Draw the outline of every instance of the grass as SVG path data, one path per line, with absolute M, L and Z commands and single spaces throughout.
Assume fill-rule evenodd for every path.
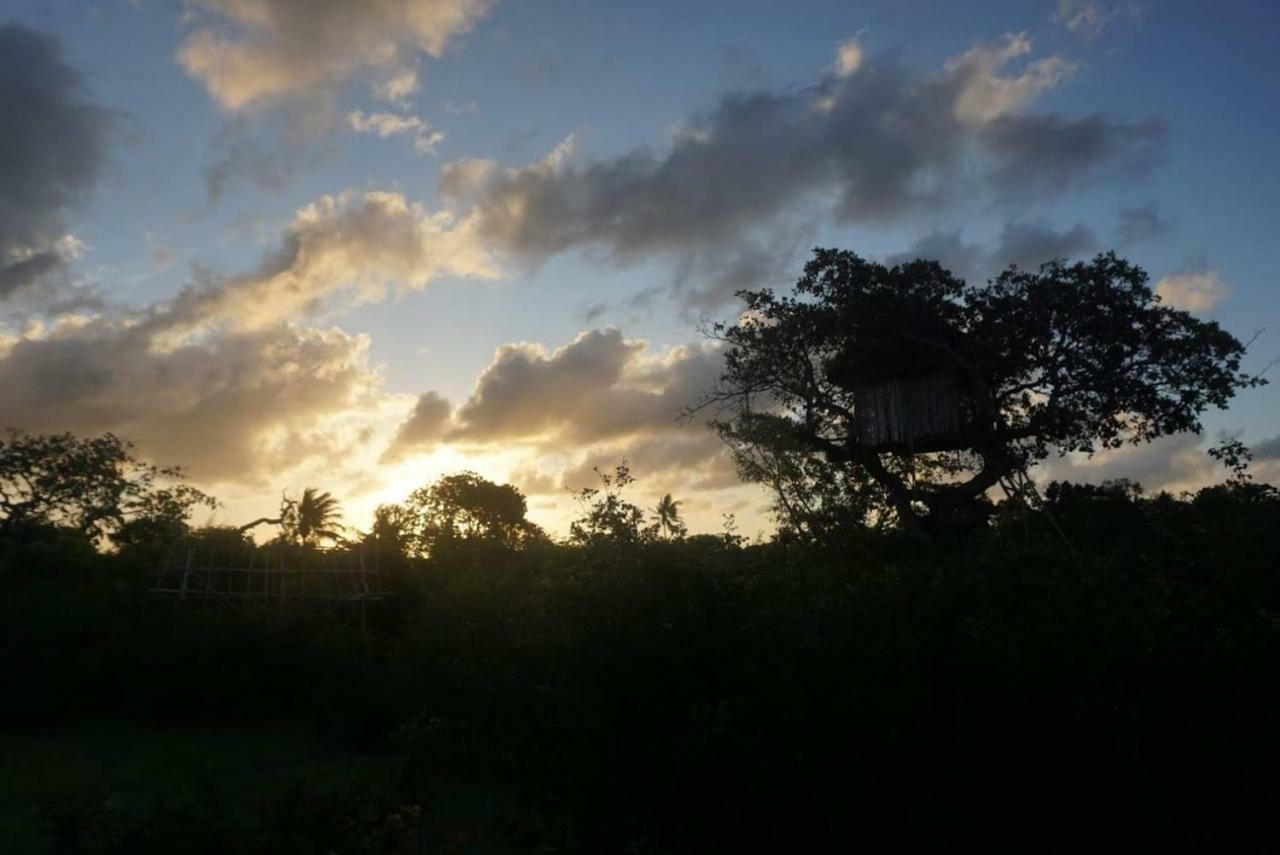
M 207 726 L 148 725 L 121 719 L 102 719 L 45 730 L 0 731 L 0 851 L 37 854 L 55 851 L 55 842 L 49 838 L 44 813 L 49 805 L 96 803 L 127 813 L 140 811 L 164 797 L 193 792 L 204 786 L 225 796 L 232 816 L 252 824 L 261 810 L 301 783 L 311 792 L 349 793 L 352 787 L 394 794 L 399 757 L 358 752 L 291 724 Z M 487 781 L 433 778 L 430 788 L 431 827 L 446 851 L 511 852 L 509 835 L 495 831 L 515 818 L 529 816 L 529 807 L 509 788 Z
M 210 781 L 230 797 L 232 810 L 253 812 L 262 801 L 276 796 L 298 781 L 320 789 L 386 777 L 393 760 L 381 756 L 361 754 L 322 739 L 304 729 L 282 724 L 250 726 L 150 726 L 122 720 L 101 720 L 49 730 L 0 732 L 0 838 L 6 851 L 38 853 L 50 847 L 42 830 L 41 807 L 53 803 L 95 799 L 121 806 L 140 805 L 191 786 L 195 781 Z

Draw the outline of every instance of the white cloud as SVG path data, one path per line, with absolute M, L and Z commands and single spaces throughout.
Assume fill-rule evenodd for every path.
M 415 151 L 421 154 L 435 155 L 439 145 L 445 138 L 443 132 L 431 129 L 429 124 L 417 116 L 392 114 L 384 112 L 367 113 L 357 110 L 347 114 L 348 125 L 358 133 L 372 133 L 384 139 L 395 135 L 412 134 Z
M 833 68 L 836 74 L 841 77 L 848 77 L 856 73 L 862 65 L 865 58 L 865 53 L 860 41 L 856 37 L 848 40 L 837 47 L 836 58 Z
M 534 343 L 507 344 L 498 349 L 491 364 L 480 374 L 471 397 L 455 412 L 455 425 L 446 437 L 456 442 L 525 441 L 552 447 L 571 446 L 657 432 L 702 429 L 680 421 L 684 408 L 697 402 L 710 388 L 721 369 L 718 348 L 689 345 L 654 354 L 643 340 L 627 340 L 617 328 L 584 331 L 574 341 L 551 351 Z
M 438 147 L 445 137 L 444 133 L 439 131 L 431 131 L 418 134 L 415 138 L 414 143 L 414 148 L 419 154 L 430 155 L 434 155 L 438 153 Z
M 379 137 L 386 138 L 394 135 L 424 130 L 427 126 L 423 120 L 415 116 L 378 112 L 367 114 L 358 110 L 347 114 L 348 125 L 355 131 L 361 133 L 376 133 Z
M 223 481 L 256 482 L 315 457 L 341 453 L 350 436 L 343 425 L 371 407 L 379 382 L 367 359 L 368 339 L 333 329 L 307 329 L 281 323 L 254 331 L 221 332 L 175 346 L 161 345 L 165 329 L 135 315 L 113 316 L 101 315 L 43 329 L 28 329 L 0 355 L 0 422 L 35 431 L 71 431 L 87 435 L 110 430 L 137 443 L 144 456 L 167 463 L 180 463 L 204 483 Z
M 375 97 L 380 99 L 403 107 L 407 105 L 410 97 L 419 89 L 419 79 L 416 70 L 406 68 L 398 70 L 374 88 Z
M 1034 61 L 1021 73 L 1014 76 L 1002 76 L 999 72 L 1013 61 L 1031 53 L 1031 43 L 1025 33 L 1007 35 L 1003 44 L 976 47 L 948 61 L 945 71 L 961 82 L 953 107 L 956 117 L 967 124 L 982 125 L 1019 109 L 1064 80 L 1074 69 L 1073 65 L 1060 57 L 1053 56 Z
M 386 78 L 376 91 L 393 100 L 403 100 L 417 87 L 416 75 L 411 75 L 416 50 L 438 58 L 450 41 L 471 28 L 491 7 L 491 0 L 366 0 L 194 0 L 192 20 L 199 22 L 178 50 L 178 60 L 187 73 L 201 81 L 221 107 L 230 111 L 244 110 L 284 98 L 327 96 L 340 82 L 366 69 L 380 70 Z
M 354 293 L 356 301 L 380 299 L 389 287 L 415 291 L 442 277 L 494 278 L 499 272 L 476 237 L 473 220 L 455 218 L 450 212 L 427 212 L 421 205 L 410 203 L 400 193 L 374 191 L 326 196 L 300 209 L 285 230 L 278 249 L 267 257 L 257 271 L 223 280 L 189 286 L 175 299 L 155 309 L 173 335 L 183 336 L 216 325 L 255 330 L 321 308 L 326 298 L 343 291 Z
M 1208 270 L 1201 272 L 1182 272 L 1163 277 L 1156 283 L 1155 292 L 1166 304 L 1176 308 L 1198 313 L 1207 312 L 1228 296 L 1229 289 L 1217 270 Z

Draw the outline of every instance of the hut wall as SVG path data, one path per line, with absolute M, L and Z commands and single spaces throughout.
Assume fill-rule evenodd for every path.
M 961 429 L 958 391 L 954 379 L 946 375 L 935 375 L 927 377 L 897 379 L 868 385 L 855 390 L 855 420 L 859 443 L 867 447 L 899 443 L 909 445 L 922 437 L 935 437 L 957 432 Z

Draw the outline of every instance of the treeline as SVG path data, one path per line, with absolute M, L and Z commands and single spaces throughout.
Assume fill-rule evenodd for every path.
M 1276 665 L 1280 665 L 1280 491 L 1237 475 L 1189 496 L 1150 495 L 1131 483 L 1050 486 L 1038 512 L 1005 502 L 961 542 L 931 543 L 890 528 L 848 527 L 827 541 L 793 535 L 751 545 L 731 534 L 691 537 L 625 500 L 629 471 L 607 473 L 568 542 L 557 542 L 525 523 L 520 493 L 467 474 L 445 478 L 381 513 L 369 533 L 339 532 L 335 506 L 316 490 L 283 509 L 277 528 L 291 550 L 327 549 L 336 534 L 375 550 L 395 596 L 370 613 L 366 630 L 340 604 L 250 603 L 233 610 L 150 599 L 158 553 L 194 538 L 244 538 L 238 529 L 187 530 L 184 513 L 206 498 L 178 490 L 171 475 L 135 463 L 122 443 L 13 435 L 5 445 L 4 518 L 0 523 L 0 670 L 10 688 L 0 709 L 10 727 L 66 726 L 110 716 L 168 725 L 290 723 L 387 759 L 380 772 L 334 787 L 303 780 L 244 809 L 234 787 L 212 784 L 195 769 L 189 786 L 131 806 L 104 792 L 36 805 L 54 851 L 94 853 L 515 851 L 606 852 L 830 851 L 851 849 L 1064 849 L 1097 842 L 1208 847 L 1270 815 L 1277 795 Z M 451 791 L 480 784 L 494 796 L 492 821 L 462 829 L 449 808 Z M 25 478 L 10 479 L 12 460 L 39 460 Z M 123 482 L 101 477 L 112 459 Z M 59 470 L 74 480 L 55 490 Z

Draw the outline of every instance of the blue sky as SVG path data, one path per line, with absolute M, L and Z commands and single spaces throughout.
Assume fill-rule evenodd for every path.
M 682 133 L 713 120 L 721 100 L 735 91 L 793 97 L 832 84 L 839 46 L 857 45 L 861 75 L 894 67 L 915 81 L 931 80 L 974 50 L 1014 50 L 981 73 L 1032 87 L 988 115 L 1102 116 L 1118 126 L 1158 126 L 1139 169 L 1100 164 L 1054 190 L 993 194 L 969 180 L 982 169 L 981 154 L 961 150 L 961 190 L 942 203 L 879 216 L 834 216 L 828 191 L 816 185 L 750 223 L 751 237 L 772 241 L 778 268 L 763 272 L 763 284 L 783 285 L 803 261 L 805 244 L 837 245 L 883 259 L 943 234 L 990 256 L 972 265 L 972 276 L 999 265 L 1000 237 L 1012 223 L 1080 256 L 1114 247 L 1173 288 L 1209 289 L 1196 310 L 1244 338 L 1261 329 L 1246 366 L 1257 369 L 1280 353 L 1280 306 L 1272 256 L 1280 182 L 1272 161 L 1280 145 L 1275 93 L 1280 90 L 1280 17 L 1270 3 L 1086 2 L 660 2 L 621 4 L 543 0 L 462 3 L 463 19 L 433 23 L 416 38 L 405 38 L 403 20 L 432 0 L 386 2 L 387 19 L 368 24 L 366 46 L 395 48 L 392 59 L 365 56 L 337 35 L 308 51 L 271 53 L 273 33 L 252 28 L 263 9 L 285 28 L 293 14 L 344 21 L 362 4 L 213 0 L 208 2 L 7 0 L 0 17 L 54 37 L 62 60 L 82 75 L 92 101 L 112 111 L 97 178 L 57 214 L 66 232 L 84 244 L 59 286 L 98 295 L 98 312 L 130 313 L 167 305 L 183 287 L 262 276 L 305 207 L 342 193 L 336 211 L 371 191 L 397 194 L 423 218 L 460 207 L 439 192 L 442 169 L 461 160 L 488 160 L 498 172 L 535 165 L 572 134 L 568 169 L 623 163 L 628 153 L 662 159 Z M 453 266 L 406 287 L 399 260 L 367 274 L 381 285 L 354 296 L 338 282 L 325 284 L 317 301 L 275 320 L 364 339 L 355 385 L 325 404 L 309 389 L 300 412 L 246 427 L 242 449 L 272 448 L 283 463 L 238 480 L 217 466 L 182 460 L 229 499 L 229 515 L 270 502 L 280 488 L 330 474 L 360 514 L 418 479 L 462 463 L 498 477 L 522 477 L 548 519 L 563 513 L 562 483 L 539 498 L 534 487 L 567 469 L 631 449 L 640 434 L 579 435 L 551 454 L 553 428 L 536 438 L 495 431 L 484 442 L 426 443 L 388 463 L 386 455 L 336 469 L 313 439 L 330 417 L 361 421 L 342 428 L 369 444 L 387 446 L 420 394 L 434 392 L 456 408 L 475 403 L 478 382 L 501 346 L 526 341 L 546 348 L 520 353 L 553 373 L 555 351 L 588 330 L 618 327 L 622 342 L 645 341 L 625 370 L 635 388 L 671 381 L 683 346 L 699 347 L 698 316 L 732 317 L 732 301 L 689 298 L 720 256 L 694 264 L 670 235 L 653 244 L 583 221 L 545 245 L 479 243 L 492 268 Z M 182 53 L 203 34 L 260 51 L 255 60 L 289 80 L 291 62 L 322 67 L 321 81 L 274 91 L 246 106 Z M 653 489 L 682 488 L 707 499 L 692 504 L 704 524 L 729 507 L 764 526 L 760 497 L 733 487 L 690 450 L 691 470 L 653 474 Z M 1244 393 L 1229 412 L 1210 416 L 1210 430 L 1241 430 L 1249 443 L 1275 436 L 1280 406 L 1271 387 Z M 75 428 L 137 429 L 158 450 L 201 452 L 172 440 L 177 415 L 157 410 L 154 423 L 94 407 L 68 419 Z M 423 124 L 385 137 L 353 130 L 351 113 L 383 113 Z M 6 318 L 11 334 L 52 311 L 50 299 L 11 301 Z M 381 99 L 372 91 L 399 71 L 416 72 L 419 88 L 396 101 Z M 1166 483 L 1184 484 L 1195 467 L 1173 461 Z M 429 154 L 416 151 L 413 140 L 443 133 Z M 693 265 L 681 285 L 672 285 L 683 261 Z

